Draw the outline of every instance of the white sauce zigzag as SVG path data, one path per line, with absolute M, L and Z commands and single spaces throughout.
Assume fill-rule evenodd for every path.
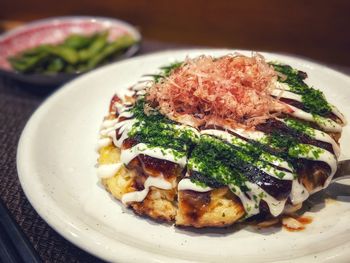
M 187 156 L 180 157 L 170 149 L 164 149 L 156 147 L 148 147 L 145 143 L 140 143 L 128 149 L 121 149 L 121 163 L 106 165 L 101 165 L 98 169 L 98 176 L 101 178 L 107 178 L 113 175 L 120 170 L 121 165 L 126 165 L 134 158 L 141 154 L 156 158 L 166 160 L 178 164 L 182 167 L 186 167 L 187 161 Z M 115 146 L 121 148 L 124 140 L 128 138 L 128 134 L 134 125 L 138 122 L 130 111 L 132 105 L 127 105 L 117 102 L 115 105 L 119 113 L 118 118 L 111 120 L 105 120 L 102 125 L 100 133 L 101 138 L 98 142 L 98 149 L 108 145 L 113 142 Z M 274 177 L 281 180 L 288 180 L 292 181 L 292 189 L 289 197 L 293 205 L 299 204 L 306 200 L 309 195 L 321 189 L 316 189 L 310 194 L 303 185 L 297 179 L 293 168 L 290 164 L 281 158 L 276 156 L 271 157 L 270 153 L 265 153 L 260 156 L 261 161 L 269 162 L 276 167 L 270 166 L 260 166 L 259 163 L 254 164 L 257 168 Z M 249 190 L 248 192 L 242 192 L 240 188 L 234 185 L 229 186 L 232 190 L 241 200 L 248 217 L 260 213 L 258 204 L 262 199 L 268 204 L 270 211 L 273 216 L 277 216 L 283 212 L 287 199 L 281 200 L 277 200 L 256 184 L 246 181 L 245 183 Z M 316 129 L 310 128 L 311 132 L 307 134 L 314 139 L 328 143 L 332 145 L 335 155 L 324 149 L 314 146 L 307 145 L 320 153 L 317 160 L 327 163 L 331 169 L 331 173 L 324 187 L 328 185 L 336 170 L 337 164 L 337 158 L 340 152 L 339 145 L 326 133 Z M 151 187 L 155 187 L 167 190 L 172 189 L 174 186 L 162 176 L 155 177 L 149 176 L 146 180 L 144 186 L 144 190 L 123 194 L 122 201 L 125 205 L 133 202 L 142 202 L 146 197 Z M 313 115 L 290 105 L 289 106 L 293 111 L 289 115 L 303 120 L 316 123 L 324 130 L 330 132 L 341 132 L 342 126 L 331 119 Z M 199 132 L 197 129 L 184 125 L 174 125 L 178 129 L 191 129 L 196 135 L 204 134 L 211 135 L 219 138 L 238 147 L 244 147 L 248 142 L 226 131 L 211 129 L 203 130 Z M 284 83 L 276 82 L 275 85 L 276 89 L 271 92 L 273 96 L 280 97 L 302 102 L 302 98 L 300 95 L 293 93 L 288 85 Z M 230 129 L 230 131 L 246 139 L 256 141 L 263 141 L 268 136 L 264 133 L 259 131 L 239 129 Z M 193 182 L 186 176 L 178 184 L 178 191 L 190 190 L 200 192 L 207 192 L 212 190 L 212 188 L 198 185 Z M 135 88 L 137 96 L 141 96 L 145 94 L 145 87 L 149 85 L 149 82 L 140 84 Z M 332 111 L 345 125 L 346 121 L 345 118 L 336 107 L 332 105 Z M 300 153 L 299 158 L 315 160 L 315 156 L 310 152 L 306 154 Z M 285 169 L 283 178 L 278 177 L 279 170 L 278 167 Z M 278 120 L 287 124 L 282 118 Z M 125 119 L 120 121 L 120 118 L 127 118 Z
M 150 188 L 151 187 L 155 187 L 160 189 L 169 190 L 173 188 L 173 185 L 161 176 L 155 177 L 149 176 L 146 180 L 144 184 L 144 189 L 140 191 L 136 191 L 127 193 L 122 196 L 122 203 L 126 205 L 132 202 L 142 202 L 146 197 L 149 192 Z
M 197 184 L 191 181 L 189 178 L 185 177 L 178 183 L 178 191 L 182 191 L 189 190 L 199 192 L 207 192 L 213 190 L 213 188 L 206 186 L 204 187 Z
M 306 132 L 307 135 L 316 140 L 324 142 L 331 144 L 334 152 L 337 158 L 339 157 L 340 153 L 340 147 L 332 137 L 326 133 L 322 131 L 309 127 L 308 130 L 308 132 Z M 289 126 L 288 121 L 286 121 L 283 119 L 276 118 L 278 120 L 285 123 L 288 127 Z
M 328 132 L 341 132 L 342 130 L 342 126 L 336 122 L 329 118 L 325 118 L 321 116 L 311 114 L 295 107 L 290 105 L 287 105 L 291 108 L 292 112 L 289 115 L 306 121 L 313 122 L 317 123 L 322 129 Z
M 187 158 L 186 156 L 178 157 L 178 154 L 174 153 L 175 151 L 171 149 L 165 149 L 158 147 L 148 147 L 148 145 L 143 143 L 140 143 L 128 149 L 123 149 L 121 152 L 121 156 L 120 158 L 122 163 L 127 164 L 136 157 L 141 154 L 149 156 L 154 158 L 166 160 L 181 165 L 179 166 L 184 167 L 187 163 Z

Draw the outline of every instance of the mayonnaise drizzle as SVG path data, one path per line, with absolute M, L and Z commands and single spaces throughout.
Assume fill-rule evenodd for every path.
M 273 216 L 277 216 L 282 213 L 287 199 L 282 200 L 280 201 L 271 196 L 258 186 L 250 182 L 246 182 L 246 184 L 250 190 L 248 193 L 244 193 L 237 187 L 231 184 L 230 188 L 234 189 L 234 193 L 239 197 L 244 207 L 248 217 L 259 213 L 260 212 L 258 204 L 259 204 L 260 200 L 264 200 L 268 204 L 270 211 Z M 306 159 L 315 160 L 315 157 L 313 151 L 319 151 L 319 155 L 316 161 L 321 161 L 327 163 L 331 169 L 331 173 L 323 187 L 320 187 L 314 190 L 311 194 L 326 187 L 329 183 L 336 170 L 337 164 L 336 158 L 333 154 L 326 150 L 312 145 L 307 145 L 312 149 L 306 154 L 300 153 L 297 157 Z M 293 205 L 300 204 L 308 198 L 310 194 L 301 182 L 299 182 L 292 173 L 286 177 L 282 178 L 286 180 L 292 180 L 292 189 L 289 197 Z M 207 130 L 202 130 L 201 134 L 213 135 L 237 146 L 246 144 L 247 142 L 225 131 L 209 129 Z M 312 133 L 315 139 L 331 143 L 334 148 L 335 155 L 339 154 L 339 147 L 333 139 L 327 134 L 321 131 L 312 128 Z M 266 134 L 258 131 L 247 131 L 239 129 L 233 130 L 233 132 L 245 138 L 249 139 L 262 140 L 266 138 Z M 275 176 L 276 172 L 272 172 L 262 166 L 258 168 L 272 176 Z M 284 168 L 291 169 L 286 162 L 282 160 Z M 281 167 L 279 163 L 272 163 L 274 164 Z M 178 190 L 187 189 L 182 187 Z M 268 156 L 266 159 L 270 159 Z
M 101 138 L 98 140 L 97 147 L 97 151 L 101 150 L 100 149 L 109 145 L 112 143 L 112 139 L 108 137 L 103 137 L 105 138 Z
M 343 125 L 346 125 L 347 123 L 347 121 L 345 117 L 339 110 L 337 107 L 331 104 L 330 105 L 332 109 L 332 113 L 338 117 L 342 122 Z
M 248 145 L 249 143 L 241 139 L 237 136 L 235 136 L 225 131 L 220 130 L 208 129 L 207 130 L 203 130 L 202 129 L 201 134 L 207 134 L 215 136 L 220 138 L 228 142 L 229 143 L 239 147 L 242 147 L 242 145 Z M 265 152 L 260 157 L 260 159 L 270 163 L 274 165 L 288 170 L 292 172 L 293 172 L 293 170 L 290 165 L 286 161 L 281 158 Z M 247 131 L 243 132 L 239 129 L 235 130 L 230 130 L 237 134 L 243 134 L 246 136 L 241 136 L 248 139 L 253 138 L 260 138 L 258 139 L 266 138 L 266 134 L 256 131 Z
M 120 138 L 118 140 L 116 137 L 117 135 L 115 131 L 111 134 L 109 135 L 112 136 L 114 144 L 118 147 L 120 148 L 122 145 L 124 141 L 124 140 L 128 138 L 128 134 L 132 128 L 133 126 L 137 121 L 135 119 L 131 119 L 129 120 L 125 120 L 119 123 L 121 124 L 117 126 L 116 127 L 117 130 L 119 127 L 119 134 L 121 134 Z
M 278 97 L 289 99 L 300 102 L 304 102 L 302 100 L 302 96 L 293 92 L 290 91 L 290 89 L 286 89 L 285 86 L 289 87 L 288 86 L 287 84 L 278 82 L 280 83 L 278 84 L 276 88 L 272 90 L 271 95 Z M 337 109 L 337 107 L 331 104 L 329 104 L 332 110 L 332 113 L 341 120 L 342 124 L 345 125 L 346 125 L 347 122 L 344 115 Z M 286 103 L 286 104 L 290 105 L 287 103 Z
M 266 139 L 267 135 L 264 133 L 259 131 L 253 130 L 246 130 L 241 128 L 238 128 L 234 129 L 227 129 L 239 135 L 244 138 L 256 141 L 260 141 Z
M 272 81 L 271 85 L 276 89 L 284 90 L 288 91 L 292 90 L 291 89 L 288 84 L 281 82 L 274 80 L 276 81 Z
M 146 81 L 140 81 L 134 85 L 132 86 L 132 90 L 137 91 L 139 91 L 144 90 L 152 85 L 153 85 L 154 82 L 149 80 L 144 80 Z
M 152 147 L 150 148 L 147 144 L 141 143 L 138 144 L 128 149 L 124 149 L 121 151 L 121 155 L 120 159 L 124 164 L 128 164 L 129 162 L 140 154 L 143 154 L 154 158 L 166 160 L 171 162 L 176 163 L 183 167 L 187 164 L 187 158 L 186 156 L 182 156 L 174 150 L 172 149 L 166 149 L 158 147 Z
M 294 170 L 290 164 L 281 158 L 277 156 L 272 155 L 264 152 L 260 155 L 260 159 L 270 163 L 278 167 L 280 167 L 290 171 L 290 172 L 294 172 Z M 270 157 L 273 156 L 273 158 Z
M 201 133 L 202 134 L 212 135 L 219 138 L 224 140 L 230 144 L 232 144 L 238 147 L 241 147 L 248 144 L 247 142 L 225 131 L 212 129 L 208 129 L 206 130 L 202 130 Z M 278 179 L 287 180 L 292 180 L 292 179 L 297 176 L 295 174 L 284 171 L 283 172 L 284 175 L 282 179 L 279 175 L 282 171 L 275 168 L 266 164 L 264 164 L 257 162 L 259 163 L 251 164 L 258 168 L 271 176 L 272 176 Z M 265 153 L 262 157 L 261 159 L 271 163 L 274 164 L 280 164 L 285 168 L 286 166 L 286 169 L 290 170 L 290 167 L 287 162 L 283 161 L 282 159 L 272 155 Z M 270 160 L 274 160 L 275 158 L 275 163 L 271 162 L 270 161 Z
M 146 179 L 146 180 L 144 184 L 144 189 L 140 191 L 136 191 L 127 193 L 122 196 L 122 203 L 126 205 L 132 202 L 141 202 L 145 199 L 149 192 L 150 188 L 151 187 L 155 187 L 160 189 L 169 190 L 173 188 L 172 184 L 169 181 L 165 180 L 163 176 L 154 177 L 150 176 Z
M 260 200 L 264 200 L 267 204 L 269 208 L 271 214 L 276 217 L 282 213 L 287 199 L 282 200 L 278 200 L 273 197 L 266 192 L 262 188 L 255 184 L 247 181 L 245 183 L 249 190 L 246 192 L 242 192 L 240 188 L 234 185 L 230 185 L 230 187 L 235 194 L 239 197 L 246 212 L 246 218 L 257 214 L 260 212 L 259 206 Z
M 309 193 L 302 183 L 299 182 L 298 179 L 294 179 L 292 183 L 292 189 L 289 197 L 293 205 L 299 204 L 303 202 L 308 198 L 310 194 Z
M 330 178 L 334 175 L 337 169 L 337 161 L 334 155 L 328 151 L 322 148 L 316 146 L 310 145 L 306 145 L 311 149 L 309 150 L 304 152 L 299 150 L 298 157 L 315 161 L 320 161 L 326 163 L 330 167 L 331 171 Z M 318 155 L 316 159 L 314 152 L 317 151 Z M 295 147 L 295 148 L 303 145 L 304 144 L 300 144 L 293 147 Z
M 339 157 L 340 153 L 340 148 L 338 144 L 336 142 L 331 136 L 324 132 L 310 127 L 309 128 L 308 126 L 307 131 L 309 131 L 304 133 L 306 134 L 312 138 L 313 138 L 316 140 L 325 142 L 331 144 L 334 152 L 337 157 Z M 288 126 L 289 126 L 289 123 L 283 119 L 280 119 L 278 118 L 276 119 L 284 123 Z
M 138 96 L 142 96 L 146 94 L 146 91 L 144 90 L 140 90 L 136 92 L 137 97 Z
M 320 127 L 326 131 L 331 132 L 341 132 L 342 130 L 342 126 L 331 119 L 330 118 L 326 118 L 319 116 L 316 115 L 314 116 L 311 114 L 295 107 L 290 105 L 288 105 L 292 110 L 291 114 L 290 112 L 289 114 L 294 117 L 308 121 L 317 123 Z
M 105 130 L 105 129 L 113 127 L 116 123 L 118 123 L 119 120 L 118 119 L 114 119 L 110 120 L 106 119 L 108 120 L 104 120 L 101 126 L 101 130 Z
M 195 136 L 199 137 L 200 135 L 200 133 L 197 129 L 187 125 L 182 125 L 176 124 L 172 126 L 175 127 L 173 128 L 184 131 L 189 131 L 193 132 L 194 136 Z
M 204 187 L 197 184 L 193 182 L 188 178 L 183 178 L 178 184 L 178 191 L 190 190 L 198 192 L 207 192 L 213 190 L 211 187 L 206 186 Z
M 292 92 L 285 90 L 274 89 L 273 91 L 272 89 L 271 95 L 278 97 L 289 99 L 291 99 L 297 101 L 302 102 L 302 96 L 298 94 L 296 94 Z
M 272 90 L 271 96 L 272 95 L 277 97 L 281 97 L 290 99 L 302 102 L 302 96 L 298 94 L 291 92 L 291 88 L 288 85 L 288 84 L 277 81 L 274 81 L 273 83 L 273 87 L 276 89 Z M 347 122 L 344 115 L 337 109 L 337 107 L 331 104 L 330 105 L 332 109 L 332 113 L 338 117 L 342 122 L 345 126 Z
M 99 178 L 108 178 L 112 177 L 120 170 L 123 165 L 122 163 L 116 163 L 114 164 L 110 164 L 100 165 L 97 169 L 97 174 Z
M 105 165 L 101 165 L 98 169 L 98 176 L 101 178 L 107 178 L 115 175 L 123 165 L 128 163 L 140 154 L 143 154 L 154 158 L 161 159 L 176 163 L 183 167 L 187 165 L 187 157 L 180 155 L 172 149 L 166 149 L 158 147 L 150 147 L 142 142 L 128 149 L 121 149 L 121 163 Z M 131 110 L 132 105 L 125 105 L 118 102 L 115 105 L 119 114 L 118 118 L 111 120 L 105 120 L 102 124 L 100 133 L 101 137 L 98 143 L 98 149 L 105 146 L 109 145 L 112 141 L 117 147 L 121 148 L 123 141 L 128 137 L 128 133 L 138 120 L 134 119 Z M 282 213 L 287 199 L 281 200 L 277 200 L 256 184 L 246 181 L 245 184 L 250 190 L 247 192 L 242 192 L 239 187 L 232 185 L 229 186 L 240 199 L 248 216 L 251 216 L 259 213 L 259 203 L 262 199 L 268 204 L 270 211 L 273 216 L 277 216 Z M 278 177 L 279 170 L 272 166 L 255 164 L 261 170 L 270 175 L 283 180 L 292 180 L 292 188 L 289 198 L 294 205 L 301 203 L 308 198 L 309 194 L 305 187 L 295 179 L 294 169 L 289 164 L 281 158 L 276 156 L 271 157 L 269 153 L 263 153 L 260 157 L 260 159 L 289 171 L 283 171 L 284 175 L 283 178 Z M 138 191 L 127 193 L 122 196 L 122 201 L 125 205 L 131 202 L 142 202 L 146 197 L 149 192 L 150 187 L 154 187 L 166 190 L 172 189 L 173 185 L 161 176 L 157 177 L 150 176 L 146 179 L 143 191 Z M 322 129 L 332 132 L 340 132 L 342 126 L 330 119 L 319 116 L 315 117 L 311 114 L 289 105 L 293 111 L 292 116 L 308 121 L 316 122 Z M 182 130 L 191 129 L 197 137 L 203 134 L 213 135 L 239 147 L 249 143 L 236 136 L 235 136 L 226 131 L 210 129 L 201 131 L 186 125 L 175 125 L 175 128 Z M 328 178 L 325 187 L 329 183 L 336 170 L 337 161 L 335 156 L 331 153 L 315 146 L 311 146 L 322 150 L 317 161 L 321 161 L 327 163 L 331 169 L 331 174 Z M 246 139 L 257 141 L 262 141 L 268 137 L 264 132 L 236 128 L 238 129 L 229 129 L 234 133 Z M 302 101 L 301 96 L 290 91 L 289 86 L 283 83 L 277 82 L 276 89 L 272 91 L 272 95 L 295 100 Z M 213 190 L 211 187 L 198 185 L 194 183 L 188 178 L 184 178 L 177 185 L 179 191 L 190 190 L 198 192 L 207 192 Z M 321 131 L 310 128 L 312 131 L 309 135 L 317 140 L 326 142 L 331 144 L 336 156 L 340 154 L 339 146 L 329 135 Z M 146 85 L 143 83 L 133 89 L 140 95 L 146 94 L 144 89 Z M 332 105 L 333 113 L 346 124 L 344 116 Z M 300 154 L 299 158 L 315 160 L 315 156 L 310 152 L 307 154 Z M 123 117 L 128 119 L 124 120 L 119 119 Z M 118 137 L 115 131 L 118 130 Z

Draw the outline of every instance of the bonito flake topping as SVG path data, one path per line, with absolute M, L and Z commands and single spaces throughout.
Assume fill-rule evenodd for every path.
M 210 56 L 203 56 L 193 59 L 186 59 L 180 67 L 172 71 L 170 75 L 151 86 L 148 90 L 146 98 L 154 106 L 163 114 L 169 118 L 176 121 L 197 127 L 203 125 L 219 125 L 233 127 L 244 127 L 251 128 L 276 114 L 289 110 L 287 106 L 271 95 L 273 89 L 277 79 L 277 74 L 261 55 L 255 54 L 251 57 L 244 56 L 239 54 L 231 54 L 219 58 L 215 58 Z

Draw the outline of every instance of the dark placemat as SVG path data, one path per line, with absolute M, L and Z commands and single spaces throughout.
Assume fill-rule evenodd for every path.
M 28 201 L 24 194 L 19 182 L 16 167 L 16 153 L 18 141 L 22 131 L 26 123 L 32 114 L 48 95 L 38 94 L 34 90 L 30 91 L 22 84 L 15 83 L 6 79 L 0 78 L 0 184 L 0 196 L 9 210 L 44 262 L 102 262 L 102 261 L 78 248 L 62 237 L 47 224 L 36 212 Z M 141 48 L 139 54 L 143 54 L 155 51 L 164 50 L 174 48 L 181 48 L 181 46 L 152 41 L 145 41 Z

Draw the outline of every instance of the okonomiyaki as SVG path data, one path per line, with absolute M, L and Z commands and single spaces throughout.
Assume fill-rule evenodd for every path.
M 254 54 L 250 57 L 237 54 L 229 54 L 221 57 L 201 56 L 162 67 L 150 80 L 139 82 L 130 88 L 130 96 L 112 98 L 108 113 L 101 126 L 99 144 L 98 175 L 106 190 L 137 214 L 171 222 L 178 226 L 209 227 L 221 227 L 231 225 L 237 222 L 270 220 L 298 210 L 310 195 L 327 187 L 336 171 L 340 152 L 339 141 L 343 127 L 346 123 L 344 116 L 336 107 L 328 102 L 322 92 L 306 83 L 307 74 L 281 62 L 267 61 L 259 54 Z

